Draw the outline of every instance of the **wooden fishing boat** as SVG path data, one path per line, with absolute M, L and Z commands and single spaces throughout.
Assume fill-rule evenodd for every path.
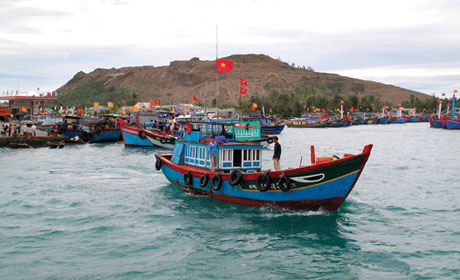
M 148 140 L 143 130 L 144 129 L 139 128 L 139 120 L 133 120 L 135 121 L 137 125 L 135 127 L 131 126 L 126 123 L 121 119 L 117 119 L 118 124 L 119 124 L 122 135 L 123 142 L 125 147 L 138 147 L 153 148 L 154 146 L 152 142 Z
M 17 148 L 30 148 L 47 147 L 49 142 L 64 142 L 68 140 L 67 136 L 61 135 L 37 136 L 32 136 L 31 133 L 25 133 L 25 136 L 0 136 L 0 147 L 8 147 L 16 149 Z
M 103 120 L 85 119 L 80 118 L 82 117 L 69 116 L 65 116 L 62 123 L 58 125 L 58 133 L 63 134 L 69 138 L 73 138 L 77 136 L 85 141 L 90 142 L 109 142 L 118 141 L 122 139 L 120 128 L 116 127 L 115 122 L 112 117 L 107 116 L 103 116 Z
M 292 122 L 287 124 L 288 127 L 299 128 L 317 128 L 326 127 L 328 124 L 328 120 L 327 118 L 316 122 L 313 121 L 309 122 L 309 121 L 302 118 L 299 118 L 292 120 Z
M 346 155 L 342 158 L 335 159 L 331 157 L 314 159 L 312 165 L 304 166 L 277 171 L 262 170 L 262 146 L 257 144 L 230 142 L 218 145 L 218 159 L 217 168 L 214 172 L 210 172 L 210 159 L 207 152 L 207 143 L 198 142 L 199 136 L 194 130 L 190 134 L 186 133 L 183 138 L 177 141 L 173 154 L 155 154 L 157 160 L 155 166 L 157 170 L 161 170 L 166 177 L 172 184 L 192 193 L 205 195 L 231 202 L 255 206 L 274 206 L 295 209 L 322 209 L 333 211 L 340 207 L 355 185 L 370 155 L 372 145 L 365 146 L 361 154 L 354 155 Z

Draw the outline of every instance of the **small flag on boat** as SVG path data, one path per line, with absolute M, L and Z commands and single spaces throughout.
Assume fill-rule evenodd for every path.
M 240 88 L 240 94 L 245 95 L 247 93 L 247 89 L 243 88 Z
M 125 100 L 122 100 L 122 103 L 125 103 Z
M 197 99 L 196 95 L 193 95 L 193 101 L 195 102 L 199 102 L 198 97 Z
M 138 108 L 134 106 L 132 108 L 132 112 L 138 112 Z
M 248 86 L 247 85 L 247 81 L 244 79 L 240 79 L 241 86 L 242 85 Z
M 157 105 L 161 105 L 160 101 L 156 99 L 155 98 L 154 103 Z
M 257 103 L 253 103 L 253 105 L 251 105 L 255 108 L 259 108 L 258 107 Z
M 149 106 L 150 109 L 154 109 L 154 104 L 152 103 L 150 103 Z
M 269 112 L 272 113 L 273 113 L 272 109 L 270 108 Z
M 78 106 L 77 108 L 77 112 L 81 115 L 82 115 L 82 111 Z
M 112 102 L 108 102 L 107 105 L 107 107 L 112 108 L 113 108 L 113 103 Z
M 99 105 L 99 103 L 98 102 L 94 102 L 93 105 L 93 107 L 98 107 Z
M 37 91 L 41 90 L 39 89 L 41 88 L 37 87 Z
M 21 106 L 21 112 L 27 113 L 27 109 L 23 106 Z
M 446 94 L 444 93 L 442 93 L 443 98 Z
M 229 72 L 233 70 L 233 61 L 229 60 L 220 59 L 216 59 L 216 71 L 219 72 Z
M 16 90 L 16 95 L 18 95 L 18 90 Z
M 186 123 L 187 127 L 187 133 L 190 134 L 192 130 L 191 131 L 190 123 L 188 122 Z
M 459 92 L 456 90 L 454 90 L 454 94 L 457 93 Z

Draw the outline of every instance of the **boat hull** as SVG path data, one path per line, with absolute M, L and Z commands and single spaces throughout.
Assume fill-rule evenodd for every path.
M 317 128 L 326 127 L 328 123 L 328 120 L 323 120 L 325 121 L 317 122 L 318 123 L 302 124 L 299 125 L 295 124 L 287 124 L 288 127 L 299 128 Z
M 267 126 L 261 126 L 261 133 L 264 135 L 280 134 L 283 130 L 285 126 L 284 123 L 283 125 Z
M 131 127 L 124 123 L 123 121 L 119 120 L 118 123 L 119 123 L 122 135 L 123 142 L 125 147 L 137 147 L 148 148 L 152 148 L 155 146 L 146 138 L 148 137 L 143 138 L 141 137 L 142 133 L 140 132 L 143 130 L 133 127 Z
M 229 173 L 219 173 L 222 177 L 222 187 L 217 191 L 211 188 L 210 180 L 218 173 L 212 173 L 207 169 L 176 164 L 171 161 L 171 155 L 155 155 L 162 164 L 160 169 L 171 183 L 193 193 L 208 195 L 223 200 L 236 203 L 255 206 L 267 205 L 295 209 L 322 209 L 333 211 L 337 209 L 351 192 L 359 177 L 370 154 L 373 145 L 367 145 L 361 154 L 337 160 L 309 166 L 286 170 L 269 172 L 271 187 L 268 191 L 258 191 L 256 184 L 257 179 L 263 172 L 249 173 L 243 174 L 242 181 L 237 185 L 231 186 L 228 181 Z M 280 190 L 278 184 L 283 174 L 288 177 L 291 183 L 291 189 L 286 192 Z M 183 175 L 191 170 L 192 180 L 191 185 L 186 185 Z M 200 187 L 199 180 L 204 173 L 208 177 L 209 181 L 204 187 Z
M 445 120 L 445 128 L 448 129 L 460 129 L 460 121 L 454 120 Z

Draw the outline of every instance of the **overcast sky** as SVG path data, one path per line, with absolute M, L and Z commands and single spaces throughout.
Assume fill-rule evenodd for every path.
M 146 65 L 163 66 L 174 60 L 186 60 L 196 56 L 205 61 L 216 57 L 216 23 L 218 27 L 219 58 L 234 54 L 264 54 L 298 65 L 312 66 L 318 72 L 330 72 L 352 77 L 387 83 L 430 94 L 443 92 L 452 93 L 454 89 L 460 89 L 460 1 L 422 1 L 395 0 L 375 1 L 369 0 L 357 1 L 349 0 L 293 1 L 247 0 L 220 1 L 160 0 L 0 0 L 0 91 L 15 89 L 22 91 L 40 89 L 51 91 L 63 85 L 79 71 L 90 72 L 97 68 L 105 68 Z

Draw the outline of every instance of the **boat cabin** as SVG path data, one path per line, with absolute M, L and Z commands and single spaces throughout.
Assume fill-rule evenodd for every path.
M 260 122 L 256 121 L 250 121 L 246 122 L 241 122 L 237 123 L 229 122 L 202 122 L 200 129 L 200 139 L 208 139 L 212 136 L 224 136 L 226 141 L 233 141 L 256 140 L 261 139 L 261 129 Z
M 226 173 L 230 173 L 231 171 L 236 169 L 246 173 L 253 173 L 261 171 L 262 161 L 262 146 L 257 144 L 247 144 L 233 143 L 222 143 L 218 144 L 218 158 L 216 170 Z M 211 163 L 208 151 L 208 143 L 198 142 L 176 141 L 172 161 L 177 164 L 183 164 L 203 168 L 210 169 Z

